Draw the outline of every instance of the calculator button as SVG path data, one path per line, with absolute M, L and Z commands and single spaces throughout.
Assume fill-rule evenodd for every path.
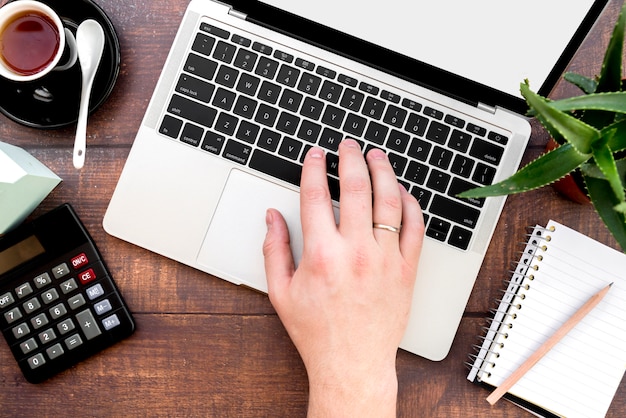
M 41 296 L 41 297 L 43 301 L 46 305 L 51 303 L 58 299 L 59 297 L 57 290 L 53 288 L 48 291 L 44 292 Z
M 42 327 L 48 324 L 49 322 L 45 313 L 41 313 L 31 319 L 31 324 L 33 325 L 34 329 L 37 329 Z
M 15 302 L 15 301 L 11 293 L 6 293 L 1 296 L 0 297 L 0 308 L 3 308 L 10 305 Z
M 39 339 L 42 344 L 46 344 L 52 342 L 55 338 L 56 340 L 56 335 L 53 329 L 47 329 L 38 335 Z
M 76 328 L 75 327 L 74 322 L 70 319 L 68 318 L 57 325 L 57 328 L 61 334 L 62 335 L 63 335 L 71 331 Z
M 90 282 L 96 278 L 96 275 L 93 269 L 89 269 L 79 274 L 78 277 L 80 281 L 82 284 L 86 284 Z
M 69 274 L 69 269 L 66 263 L 62 263 L 52 269 L 53 276 L 57 279 L 58 279 L 68 274 Z
M 97 284 L 87 289 L 87 295 L 90 300 L 93 300 L 99 297 L 104 295 L 104 291 L 102 286 L 101 284 Z
M 57 319 L 61 317 L 67 313 L 67 311 L 64 304 L 62 303 L 58 303 L 60 304 L 54 306 L 54 307 L 50 308 L 49 312 L 52 319 Z
M 83 342 L 79 334 L 75 334 L 65 339 L 65 345 L 71 350 L 81 345 L 82 345 Z
M 25 283 L 15 288 L 15 292 L 19 299 L 21 299 L 30 294 L 34 291 L 29 283 Z
M 117 315 L 115 314 L 114 314 L 102 320 L 102 323 L 104 327 L 107 331 L 119 325 L 120 325 L 120 321 Z
M 20 349 L 22 350 L 23 354 L 27 354 L 39 347 L 34 339 L 35 338 L 31 338 L 26 341 L 20 344 Z
M 46 350 L 48 357 L 52 360 L 64 354 L 64 351 L 61 345 L 61 344 L 58 343 L 50 347 Z
M 71 263 L 74 269 L 77 269 L 89 263 L 89 259 L 85 253 L 81 253 L 71 259 Z
M 23 304 L 23 308 L 26 313 L 29 314 L 35 311 L 41 307 L 41 306 L 37 298 L 32 298 Z
M 13 328 L 12 331 L 16 339 L 19 339 L 25 336 L 30 333 L 30 329 L 26 323 L 23 323 Z
M 110 311 L 112 308 L 112 306 L 108 298 L 103 300 L 94 305 L 94 308 L 97 314 L 100 315 Z
M 41 353 L 39 353 L 28 360 L 29 366 L 30 364 L 31 369 L 34 369 L 41 366 L 46 363 L 45 359 Z
M 51 283 L 51 279 L 48 273 L 44 273 L 34 278 L 33 280 L 37 288 L 40 289 L 46 286 Z
M 102 333 L 96 322 L 90 310 L 87 309 L 77 314 L 76 317 L 83 332 L 88 340 L 90 340 L 96 337 Z
M 63 294 L 67 294 L 77 289 L 77 285 L 76 280 L 72 278 L 62 283 L 60 287 Z
M 8 325 L 22 318 L 22 314 L 20 310 L 17 307 L 7 312 L 5 312 L 4 317 Z
M 72 310 L 74 310 L 84 305 L 85 304 L 85 300 L 82 294 L 78 294 L 68 299 L 68 301 L 69 305 Z

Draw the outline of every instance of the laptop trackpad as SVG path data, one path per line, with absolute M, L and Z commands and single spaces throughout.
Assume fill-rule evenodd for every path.
M 300 225 L 299 202 L 299 193 L 234 168 L 231 172 L 199 253 L 197 261 L 217 276 L 235 283 L 245 285 L 267 293 L 262 247 L 266 232 L 265 216 L 267 208 L 274 208 L 280 211 L 285 218 L 289 228 L 292 249 L 297 265 L 302 252 L 302 234 Z

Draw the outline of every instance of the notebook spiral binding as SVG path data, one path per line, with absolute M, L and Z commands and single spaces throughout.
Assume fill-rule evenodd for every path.
M 518 262 L 514 264 L 510 279 L 505 281 L 506 289 L 502 290 L 503 296 L 496 300 L 497 308 L 489 310 L 493 316 L 485 319 L 490 326 L 482 328 L 486 332 L 480 338 L 482 344 L 473 346 L 475 352 L 468 355 L 469 361 L 465 363 L 470 369 L 469 378 L 481 381 L 483 377 L 489 376 L 492 369 L 497 366 L 497 361 L 500 352 L 505 346 L 509 330 L 513 328 L 519 311 L 522 307 L 525 296 L 525 292 L 531 288 L 534 277 L 532 272 L 538 270 L 543 259 L 543 255 L 548 249 L 548 244 L 551 239 L 550 232 L 554 232 L 554 227 L 547 228 L 536 226 L 527 236 L 529 237 L 521 254 Z

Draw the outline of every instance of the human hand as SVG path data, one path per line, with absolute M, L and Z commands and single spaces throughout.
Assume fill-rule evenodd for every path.
M 305 159 L 301 183 L 301 219 L 304 244 L 302 259 L 296 270 L 292 256 L 286 223 L 278 211 L 271 209 L 267 212 L 268 233 L 263 247 L 270 299 L 302 358 L 309 377 L 309 416 L 395 416 L 397 385 L 395 362 L 397 350 L 407 324 L 424 228 L 423 217 L 418 202 L 399 184 L 384 152 L 374 149 L 367 154 L 367 164 L 356 141 L 347 139 L 339 145 L 340 223 L 336 225 L 326 178 L 326 166 L 323 150 L 312 148 Z M 400 233 L 373 228 L 373 221 L 392 226 L 403 225 Z

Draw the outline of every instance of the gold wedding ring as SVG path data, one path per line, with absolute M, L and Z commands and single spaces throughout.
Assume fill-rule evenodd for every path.
M 401 227 L 394 227 L 389 225 L 378 223 L 373 223 L 373 228 L 380 229 L 396 233 L 400 233 Z

